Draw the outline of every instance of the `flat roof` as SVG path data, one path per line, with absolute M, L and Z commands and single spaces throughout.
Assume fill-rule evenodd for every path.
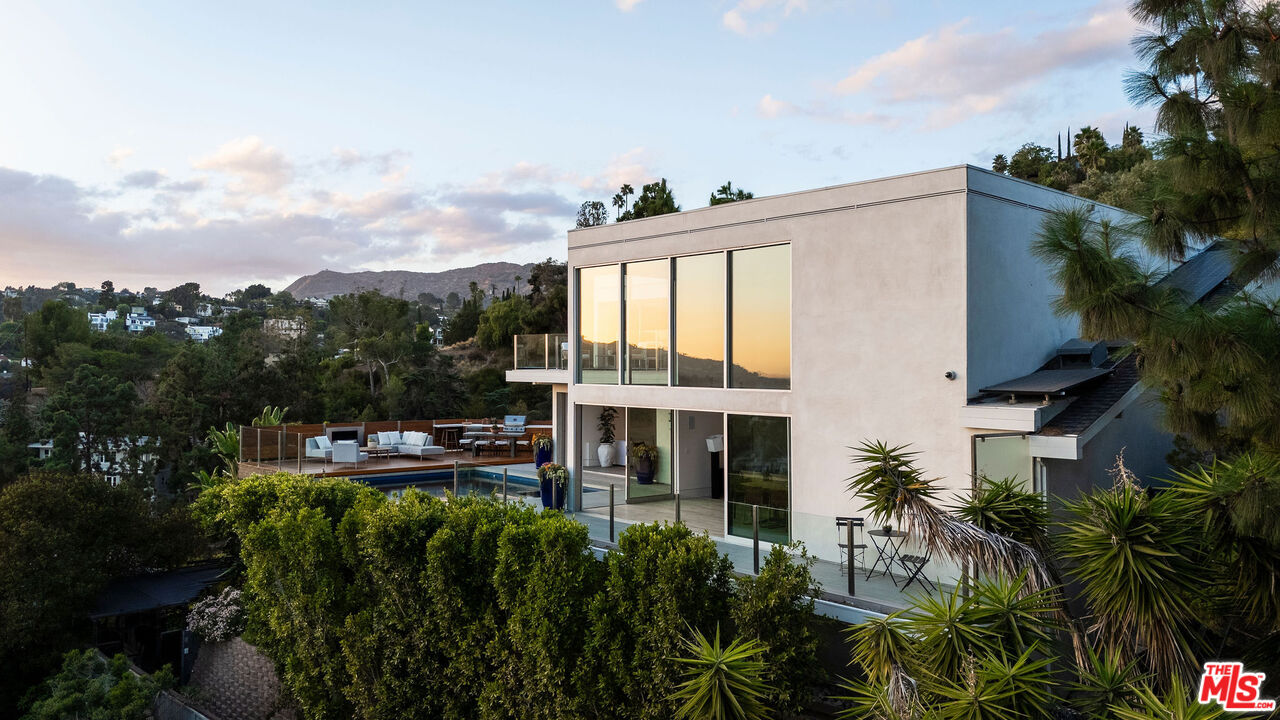
M 1110 374 L 1112 368 L 1069 368 L 1041 370 L 1028 375 L 979 389 L 983 393 L 1016 394 L 1039 394 L 1062 395 L 1073 389 Z

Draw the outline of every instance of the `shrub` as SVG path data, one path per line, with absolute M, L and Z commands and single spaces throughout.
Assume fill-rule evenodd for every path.
M 216 596 L 209 596 L 193 604 L 188 614 L 187 621 L 188 629 L 209 642 L 224 642 L 237 636 L 244 630 L 244 618 L 241 603 L 241 591 L 228 587 Z
M 767 666 L 766 679 L 772 687 L 765 699 L 775 711 L 798 712 L 809 699 L 812 690 L 823 675 L 817 658 L 818 638 L 814 630 L 814 597 L 820 592 L 810 572 L 815 560 L 799 545 L 788 548 L 775 545 L 767 557 L 758 577 L 739 577 L 731 616 L 739 638 L 759 641 L 765 648 L 763 657 Z M 799 562 L 794 562 L 791 553 L 797 553 Z

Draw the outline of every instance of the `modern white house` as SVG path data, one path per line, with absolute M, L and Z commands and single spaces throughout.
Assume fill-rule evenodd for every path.
M 570 313 L 567 336 L 520 336 L 509 380 L 553 385 L 556 458 L 572 471 L 571 508 L 590 509 L 595 489 L 614 485 L 631 518 L 643 517 L 644 503 L 670 503 L 678 492 L 683 513 L 726 542 L 750 543 L 756 513 L 761 541 L 801 541 L 821 559 L 838 559 L 836 517 L 866 515 L 845 484 L 854 471 L 850 448 L 867 439 L 912 446 L 921 468 L 953 494 L 969 494 L 977 476 L 1017 477 L 1045 496 L 1073 496 L 1079 487 L 1111 481 L 1106 473 L 1122 450 L 1128 467 L 1143 477 L 1163 474 L 1172 439 L 1161 427 L 1159 406 L 1140 384 L 1131 360 L 1117 362 L 1108 345 L 1080 342 L 1076 318 L 1056 315 L 1051 304 L 1060 291 L 1030 249 L 1047 211 L 1081 202 L 1081 198 L 970 166 L 958 166 L 569 231 L 568 239 Z M 1226 283 L 1229 263 L 1210 250 L 1168 276 L 1200 299 Z M 601 467 L 599 418 L 604 407 L 616 409 L 614 467 Z M 626 453 L 640 441 L 659 450 L 650 477 L 645 464 Z M 952 580 L 956 571 L 935 557 L 926 574 Z M 1098 207 L 1099 216 L 1123 216 L 1118 209 Z
M 87 313 L 87 317 L 92 330 L 99 332 L 106 332 L 110 322 L 118 318 L 118 312 L 115 310 L 109 310 L 102 313 Z
M 106 441 L 105 453 L 98 450 L 92 451 L 90 468 L 84 468 L 99 475 L 113 487 L 118 486 L 125 478 L 154 472 L 157 460 L 156 453 L 158 441 L 154 441 L 148 436 L 113 438 Z M 28 449 L 35 452 L 37 460 L 44 461 L 52 455 L 55 445 L 53 439 L 46 439 L 28 444 Z M 85 444 L 85 435 L 81 433 L 81 446 Z
M 139 333 L 147 329 L 153 329 L 156 325 L 156 320 L 144 313 L 140 314 L 134 313 L 130 313 L 126 319 L 126 327 L 129 332 Z
M 189 325 L 184 329 L 189 338 L 199 343 L 204 343 L 222 334 L 222 328 L 217 326 Z

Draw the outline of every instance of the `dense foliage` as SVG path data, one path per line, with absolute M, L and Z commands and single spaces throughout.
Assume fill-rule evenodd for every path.
M 147 500 L 139 491 L 126 487 L 113 488 L 99 479 L 81 475 L 34 474 L 0 489 L 0 708 L 12 708 L 21 692 L 54 667 L 62 652 L 88 639 L 88 614 L 98 593 L 110 579 L 151 569 L 178 567 L 201 550 L 200 534 L 180 508 L 166 509 Z
M 1280 668 L 1280 616 L 1276 601 L 1280 571 L 1280 464 L 1249 455 L 1176 474 L 1164 488 L 1144 488 L 1119 464 L 1115 483 L 1064 501 L 1064 518 L 1051 526 L 1038 495 L 1013 491 L 1006 482 L 991 482 L 948 514 L 937 506 L 933 483 L 915 468 L 913 454 L 872 442 L 861 447 L 857 492 L 883 519 L 894 518 L 955 561 L 978 569 L 972 594 L 955 591 L 919 597 L 909 610 L 853 628 L 854 660 L 864 675 L 848 684 L 849 717 L 901 718 L 1046 717 L 1057 707 L 1099 718 L 1185 717 L 1168 710 L 1198 706 L 1187 699 L 1204 661 L 1236 657 L 1272 678 Z M 1051 585 L 1029 582 L 1036 575 L 1069 578 L 1077 588 L 1069 603 L 1060 580 Z M 952 516 L 946 523 L 932 518 L 924 507 Z M 1202 708 L 1212 718 L 1218 710 Z
M 64 656 L 61 668 L 36 689 L 36 698 L 22 720 L 64 720 L 71 718 L 90 720 L 143 720 L 152 717 L 151 708 L 157 693 L 174 685 L 175 678 L 167 666 L 153 675 L 137 675 L 131 672 L 128 659 L 123 655 L 116 655 L 108 661 L 93 650 L 72 651 Z
M 201 495 L 194 508 L 213 536 L 231 538 L 244 564 L 247 637 L 276 661 L 284 683 L 306 718 L 442 717 L 447 718 L 671 718 L 676 711 L 685 649 L 681 642 L 689 627 L 709 633 L 719 625 L 761 645 L 769 673 L 783 688 L 768 698 L 784 709 L 806 698 L 817 675 L 811 610 L 805 598 L 814 588 L 807 564 L 792 565 L 784 551 L 771 556 L 765 573 L 751 582 L 735 581 L 713 542 L 681 526 L 637 525 L 620 535 L 619 548 L 598 559 L 589 548 L 586 528 L 560 514 L 474 497 L 440 500 L 412 491 L 394 504 L 372 489 L 344 480 L 317 480 L 281 474 L 219 484 Z

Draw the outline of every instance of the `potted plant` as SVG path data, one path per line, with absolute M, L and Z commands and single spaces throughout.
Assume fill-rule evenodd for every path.
M 600 467 L 609 467 L 613 465 L 615 454 L 615 440 L 614 421 L 617 410 L 612 407 L 606 407 L 600 413 L 598 427 L 600 434 L 600 443 L 597 451 Z
M 629 453 L 629 459 L 636 472 L 637 481 L 641 484 L 653 484 L 656 466 L 659 455 L 659 449 L 642 441 L 630 442 Z
M 534 436 L 531 443 L 535 453 L 535 467 L 539 468 L 552 461 L 553 441 L 550 436 L 538 434 Z
M 540 483 L 540 495 L 543 508 L 553 508 L 553 498 L 554 500 L 554 509 L 563 509 L 568 485 L 569 475 L 568 469 L 557 463 L 550 462 L 538 468 L 537 472 Z

